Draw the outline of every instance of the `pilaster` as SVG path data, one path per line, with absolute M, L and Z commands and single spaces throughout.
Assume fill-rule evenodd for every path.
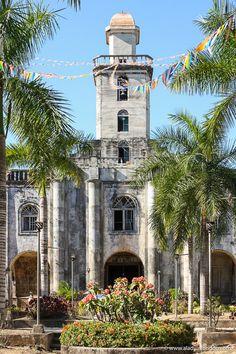
M 154 284 L 155 288 L 157 287 L 157 265 L 156 256 L 157 252 L 156 248 L 156 244 L 153 231 L 150 224 L 150 217 L 151 215 L 154 202 L 154 189 L 151 182 L 148 182 L 147 185 L 146 190 L 147 196 L 146 201 L 147 199 L 147 224 L 148 222 L 147 229 L 147 277 L 149 282 L 153 284 Z
M 86 254 L 87 262 L 87 282 L 94 281 L 100 284 L 101 282 L 101 224 L 100 226 L 101 221 L 100 210 L 101 206 L 100 201 L 100 181 L 96 180 L 89 180 L 87 183 L 87 193 L 88 197 L 87 214 L 87 250 Z
M 52 264 L 53 272 L 53 291 L 58 291 L 59 282 L 64 279 L 64 242 L 65 234 L 64 209 L 64 198 L 65 200 L 64 191 L 64 183 L 56 181 L 53 184 L 53 266 Z

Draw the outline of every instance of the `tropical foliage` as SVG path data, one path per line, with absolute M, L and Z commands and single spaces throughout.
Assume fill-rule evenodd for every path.
M 213 0 L 213 6 L 209 11 L 207 15 L 199 20 L 195 21 L 206 36 L 215 31 L 234 15 L 234 19 L 231 24 L 232 31 L 227 31 L 221 41 L 215 47 L 212 53 L 204 52 L 198 56 L 198 61 L 195 65 L 191 65 L 189 69 L 179 73 L 173 77 L 170 86 L 172 90 L 179 93 L 198 94 L 211 94 L 216 95 L 222 98 L 214 108 L 210 111 L 208 116 L 213 119 L 207 121 L 207 125 L 213 139 L 218 135 L 223 128 L 231 126 L 234 122 L 236 115 L 236 88 L 235 84 L 236 68 L 236 50 L 235 29 L 236 7 L 228 0 Z
M 72 7 L 74 7 L 75 10 L 79 9 L 81 4 L 81 1 L 79 0 L 67 0 L 67 4 Z M 61 0 L 64 1 L 66 0 Z
M 61 281 L 60 280 L 59 285 L 57 292 L 56 292 L 58 296 L 71 301 L 72 297 L 72 288 L 69 283 L 68 283 L 65 281 Z M 75 290 L 73 292 L 73 297 L 76 301 L 81 294 Z
M 42 318 L 56 317 L 60 316 L 61 317 L 67 315 L 67 311 L 70 304 L 63 298 L 61 298 L 57 296 L 44 296 L 40 298 L 40 314 Z M 37 299 L 35 298 L 30 300 L 27 309 L 27 313 L 30 317 L 35 318 L 36 318 L 37 312 Z
M 136 171 L 134 178 L 134 186 L 143 187 L 146 181 L 152 179 L 155 190 L 155 200 L 151 220 L 151 224 L 157 241 L 164 250 L 169 246 L 168 238 L 172 235 L 172 248 L 174 252 L 181 250 L 183 244 L 193 235 L 200 246 L 201 251 L 200 272 L 200 300 L 202 312 L 205 311 L 208 291 L 208 256 L 207 231 L 208 221 L 216 221 L 220 218 L 226 223 L 230 222 L 231 215 L 235 215 L 235 200 L 231 197 L 236 195 L 236 145 L 227 142 L 223 133 L 219 134 L 218 138 L 213 140 L 208 137 L 210 133 L 205 124 L 201 124 L 194 118 L 184 113 L 170 116 L 174 125 L 170 128 L 158 129 L 155 134 L 155 138 L 152 144 L 152 153 L 141 165 Z
M 81 300 L 80 307 L 88 311 L 100 321 L 141 323 L 144 321 L 149 321 L 153 322 L 163 310 L 164 303 L 162 299 L 156 297 L 155 294 L 153 285 L 145 281 L 144 277 L 135 277 L 129 285 L 127 278 L 120 278 L 116 279 L 114 286 L 109 286 L 107 289 L 103 290 L 95 283 L 88 284 L 88 295 Z
M 194 339 L 194 334 L 193 329 L 189 324 L 178 322 L 168 322 L 160 321 L 153 323 L 136 324 L 130 323 L 113 323 L 93 321 L 80 321 L 65 326 L 62 331 L 60 341 L 62 345 L 71 346 L 113 348 L 162 347 L 178 347 L 191 346 Z
M 15 76 L 13 78 L 9 73 L 1 72 L 0 75 L 0 313 L 5 305 L 6 231 L 6 175 L 5 142 L 9 130 L 14 135 L 21 144 L 28 145 L 38 150 L 39 155 L 43 159 L 47 150 L 49 141 L 52 147 L 58 136 L 65 136 L 69 138 L 73 133 L 67 101 L 56 91 L 46 86 L 44 82 L 40 79 L 32 81 Z M 38 51 L 47 38 L 52 39 L 58 27 L 58 11 L 50 11 L 48 6 L 44 6 L 43 2 L 36 3 L 27 1 L 0 0 L 0 60 L 4 61 L 8 64 L 13 63 L 18 67 L 26 67 Z M 72 0 L 67 3 L 78 10 L 80 4 L 79 0 Z

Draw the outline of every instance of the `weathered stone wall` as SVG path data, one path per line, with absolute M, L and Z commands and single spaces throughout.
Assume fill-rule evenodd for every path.
M 135 93 L 130 91 L 128 101 L 117 101 L 117 90 L 112 89 L 112 85 L 117 85 L 117 79 L 119 76 L 126 75 L 129 81 L 129 85 L 134 86 L 150 81 L 150 73 L 146 70 L 134 69 L 125 67 L 123 70 L 117 70 L 114 78 L 112 75 L 112 71 L 107 71 L 95 77 L 96 87 L 96 138 L 99 139 L 108 138 L 112 139 L 114 138 L 122 140 L 124 139 L 137 137 L 138 138 L 145 138 L 149 137 L 150 131 L 150 92 L 142 93 Z M 118 132 L 117 115 L 120 110 L 127 110 L 129 115 L 129 132 Z
M 25 184 L 9 184 L 7 190 L 8 202 L 7 206 L 8 210 L 8 222 L 7 226 L 8 238 L 7 250 L 9 266 L 11 262 L 16 255 L 22 252 L 30 250 L 36 250 L 37 246 L 37 233 L 35 232 L 27 233 L 21 232 L 20 221 L 20 212 L 23 205 L 28 204 L 33 204 L 38 206 L 39 202 L 39 198 L 37 192 L 34 188 L 28 188 L 23 185 Z

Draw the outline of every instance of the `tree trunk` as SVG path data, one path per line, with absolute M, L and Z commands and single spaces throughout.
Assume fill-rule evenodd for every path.
M 47 213 L 48 209 L 47 204 L 47 196 L 45 195 L 40 198 L 40 221 L 43 222 L 43 228 L 41 232 L 40 253 L 41 251 L 41 295 L 48 295 L 48 217 Z
M 0 315 L 5 307 L 5 296 L 6 286 L 5 281 L 6 275 L 5 277 L 6 263 L 6 168 L 5 145 L 5 138 L 4 134 L 0 132 Z
M 188 283 L 188 314 L 192 314 L 193 312 L 193 237 L 191 234 L 191 238 L 188 241 L 188 272 L 189 276 Z
M 202 215 L 201 239 L 200 252 L 200 312 L 202 315 L 206 315 L 209 286 L 209 265 L 208 260 L 209 256 L 208 247 L 208 240 L 206 226 L 206 217 Z
M 5 148 L 6 144 L 5 139 L 4 125 L 3 112 L 3 99 L 4 83 L 3 74 L 1 71 L 0 76 L 0 318 L 1 320 L 1 315 L 5 307 L 6 285 L 5 279 L 6 277 L 5 271 L 6 269 L 6 157 Z M 3 37 L 2 28 L 0 24 L 0 58 L 2 61 L 4 57 L 3 48 Z

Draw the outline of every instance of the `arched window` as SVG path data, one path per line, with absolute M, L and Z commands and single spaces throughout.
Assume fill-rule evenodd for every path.
M 118 163 L 124 163 L 128 162 L 130 158 L 129 149 L 128 143 L 125 141 L 121 141 L 118 145 Z
M 38 214 L 38 210 L 36 206 L 28 204 L 23 207 L 21 211 L 21 232 L 26 232 L 35 231 L 36 229 L 35 223 L 37 220 Z
M 118 89 L 117 90 L 117 101 L 127 101 L 128 99 L 128 78 L 125 76 L 121 76 L 123 77 L 118 77 L 117 82 Z
M 129 128 L 129 119 L 128 112 L 126 110 L 123 110 L 119 111 L 117 116 L 118 118 L 118 132 L 128 132 Z
M 127 196 L 119 196 L 121 197 L 117 197 L 113 203 L 113 225 L 114 231 L 134 231 L 134 212 L 136 207 L 135 203 L 133 199 Z

